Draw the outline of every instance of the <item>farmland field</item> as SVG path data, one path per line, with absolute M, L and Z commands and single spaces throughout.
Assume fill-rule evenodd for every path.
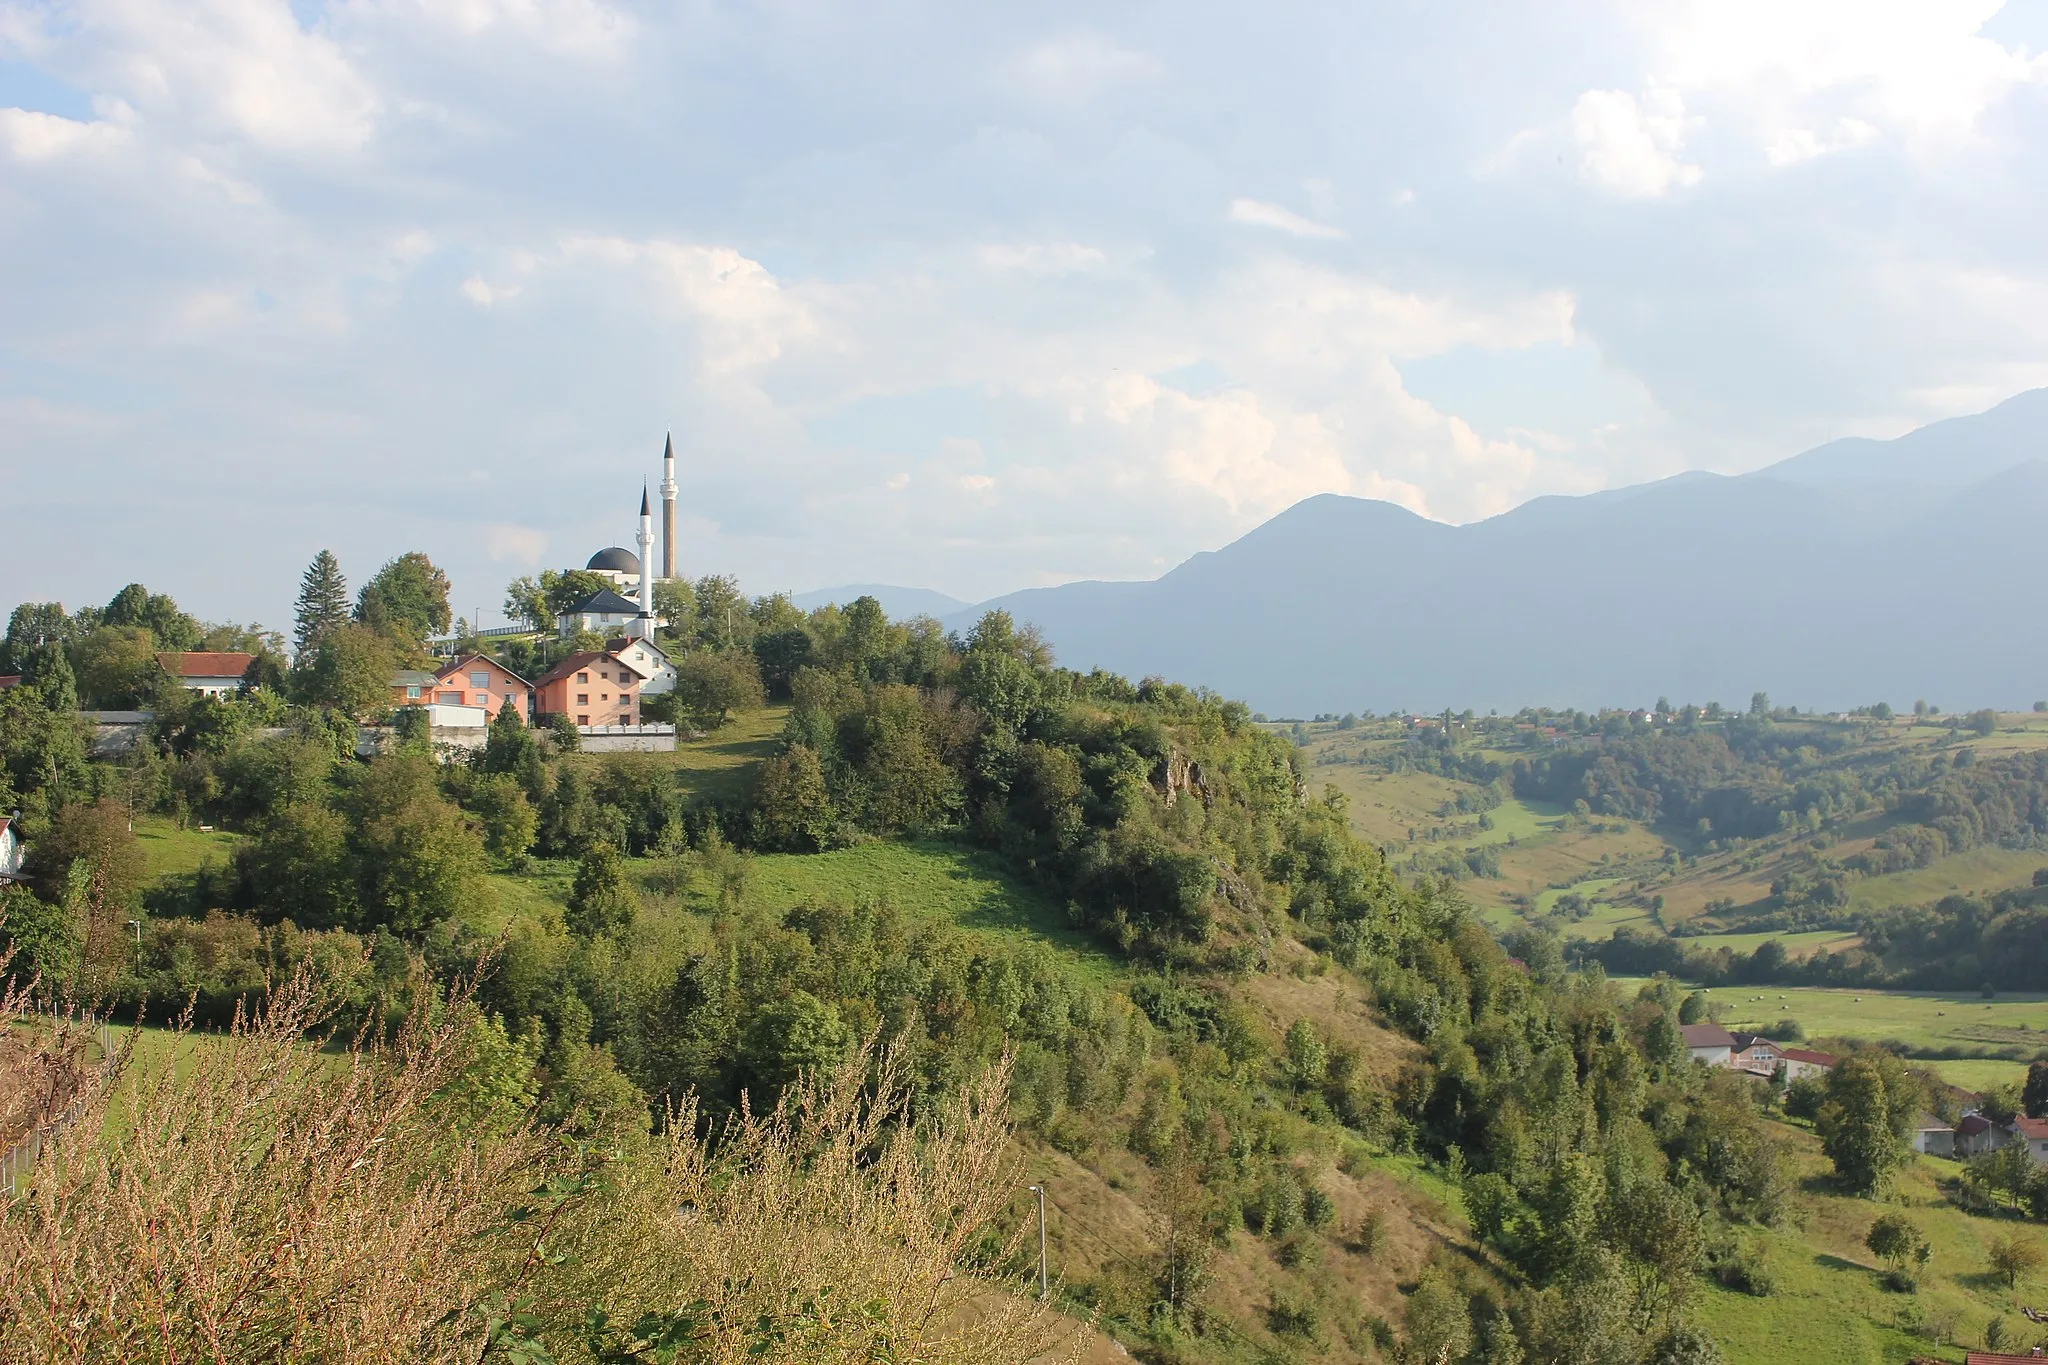
M 1719 987 L 1708 991 L 1708 999 L 1725 1027 L 1755 1029 L 1788 1017 L 1798 1021 L 1809 1040 L 1844 1039 L 1873 1043 L 1898 1042 L 1914 1055 L 1945 1050 L 2015 1049 L 2024 1057 L 2048 1050 L 2048 995 L 2005 995 L 1987 1001 L 1976 995 L 1786 987 Z M 2023 1078 L 2026 1068 L 2023 1060 L 1990 1058 L 1924 1059 L 1926 1064 L 1953 1084 L 1975 1088 Z
M 226 866 L 240 841 L 237 835 L 223 831 L 202 831 L 194 827 L 181 828 L 172 820 L 158 816 L 138 816 L 134 822 L 134 831 L 145 858 L 146 875 L 151 880 L 193 872 L 206 865 Z

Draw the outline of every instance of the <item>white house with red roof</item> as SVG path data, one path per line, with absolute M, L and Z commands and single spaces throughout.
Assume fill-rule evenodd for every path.
M 227 651 L 196 651 L 192 652 L 160 652 L 155 656 L 161 668 L 186 689 L 215 697 L 234 695 L 240 691 L 244 677 L 254 660 L 251 653 Z

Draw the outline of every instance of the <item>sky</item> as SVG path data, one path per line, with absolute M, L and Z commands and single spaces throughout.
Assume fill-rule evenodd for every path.
M 505 582 L 630 540 L 667 432 L 679 451 L 681 570 L 735 574 L 751 593 L 873 581 L 934 588 L 965 600 L 1077 578 L 1149 578 L 1322 491 L 1386 499 L 1451 523 L 1489 517 L 1538 494 L 1587 492 L 1699 468 L 1747 471 L 1842 434 L 1890 435 L 2048 383 L 2048 0 L 1663 0 L 1659 3 L 1019 4 L 525 0 L 0 0 L 0 599 L 97 603 L 138 579 L 208 619 L 286 624 L 302 567 L 327 546 L 356 583 L 393 555 L 422 549 L 451 574 L 456 612 L 498 622 Z

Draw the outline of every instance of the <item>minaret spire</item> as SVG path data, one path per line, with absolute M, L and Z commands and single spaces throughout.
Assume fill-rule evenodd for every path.
M 643 483 L 643 496 L 640 512 L 640 525 L 637 537 L 640 558 L 639 615 L 635 630 L 641 638 L 651 637 L 654 633 L 653 616 L 653 572 L 652 555 L 654 536 L 648 491 Z
M 671 433 L 665 436 L 664 463 L 664 478 L 659 489 L 663 505 L 662 512 L 663 579 L 672 581 L 676 576 L 676 523 L 675 519 L 677 486 L 675 480 L 675 460 Z

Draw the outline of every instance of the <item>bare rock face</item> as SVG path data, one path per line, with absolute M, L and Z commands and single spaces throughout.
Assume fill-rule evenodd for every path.
M 1176 748 L 1170 752 L 1164 766 L 1164 801 L 1170 808 L 1184 795 L 1196 795 L 1207 805 L 1210 797 L 1201 765 Z

